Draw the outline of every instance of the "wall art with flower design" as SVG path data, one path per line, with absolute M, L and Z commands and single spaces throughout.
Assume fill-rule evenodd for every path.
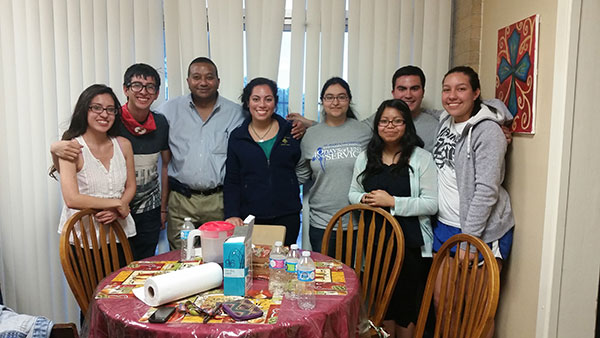
M 496 80 L 496 97 L 504 102 L 514 117 L 512 128 L 513 132 L 531 134 L 535 133 L 535 121 L 537 70 L 538 35 L 539 23 L 539 16 L 537 14 L 500 29 L 498 33 Z

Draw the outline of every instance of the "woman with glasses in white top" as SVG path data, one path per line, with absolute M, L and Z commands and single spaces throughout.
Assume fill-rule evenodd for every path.
M 308 128 L 301 142 L 302 157 L 301 165 L 297 172 L 299 181 L 303 183 L 312 178 L 313 183 L 308 196 L 310 215 L 309 224 L 309 232 L 310 242 L 313 251 L 321 252 L 321 244 L 325 229 L 332 216 L 339 210 L 348 205 L 348 194 L 354 163 L 358 155 L 365 147 L 371 136 L 371 130 L 368 125 L 357 120 L 356 115 L 351 106 L 352 96 L 348 82 L 338 77 L 332 77 L 324 84 L 320 94 L 323 122 Z M 330 238 L 330 253 L 334 254 L 335 246 L 336 231 Z
M 129 204 L 135 193 L 136 187 L 132 147 L 130 142 L 125 138 L 116 136 L 117 130 L 114 123 L 121 106 L 116 96 L 111 88 L 104 85 L 94 84 L 83 91 L 76 104 L 69 127 L 64 133 L 61 139 L 66 140 L 76 139 L 83 147 L 81 153 L 74 162 L 59 158 L 60 177 L 61 187 L 64 203 L 58 230 L 60 234 L 66 221 L 74 214 L 82 209 L 91 208 L 100 210 L 95 214 L 96 228 L 101 223 L 109 223 L 117 220 L 122 226 L 128 238 L 136 234 L 135 225 L 129 209 Z M 121 265 L 125 264 L 121 249 L 119 255 Z M 54 177 L 54 173 L 58 170 L 53 166 L 49 175 Z

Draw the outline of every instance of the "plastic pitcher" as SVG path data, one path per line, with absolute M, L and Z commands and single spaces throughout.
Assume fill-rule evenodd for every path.
M 195 257 L 200 257 L 202 256 L 201 252 L 201 248 L 196 248 L 194 245 L 196 237 L 200 237 L 201 239 L 201 234 L 200 230 L 196 229 L 189 232 L 186 245 L 186 255 L 185 260 L 193 260 L 197 258 Z
M 204 262 L 210 262 L 223 263 L 223 243 L 233 234 L 235 226 L 230 223 L 222 221 L 214 221 L 205 223 L 199 227 L 201 240 L 202 254 Z

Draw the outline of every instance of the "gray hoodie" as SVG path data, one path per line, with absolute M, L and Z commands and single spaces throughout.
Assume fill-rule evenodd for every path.
M 457 141 L 455 152 L 455 167 L 457 183 L 459 194 L 459 213 L 462 232 L 481 238 L 484 242 L 489 243 L 502 237 L 515 224 L 508 193 L 502 186 L 505 172 L 505 155 L 507 147 L 506 139 L 500 127 L 508 120 L 509 113 L 505 112 L 506 108 L 504 105 L 498 106 L 494 105 L 495 110 L 491 110 L 483 103 L 480 111 L 469 119 L 462 133 Z M 443 112 L 440 118 L 440 126 L 451 116 L 447 112 Z

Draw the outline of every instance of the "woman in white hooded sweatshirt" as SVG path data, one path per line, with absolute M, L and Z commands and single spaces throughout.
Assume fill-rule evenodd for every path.
M 440 118 L 440 124 L 436 141 L 433 151 L 434 160 L 438 169 L 438 192 L 439 200 L 438 221 L 434 228 L 434 236 L 433 251 L 437 251 L 445 241 L 455 234 L 464 233 L 472 235 L 481 239 L 490 246 L 501 268 L 503 260 L 508 257 L 512 243 L 514 220 L 508 193 L 502 186 L 505 170 L 505 157 L 507 142 L 501 128 L 505 121 L 504 113 L 482 103 L 480 96 L 480 83 L 477 73 L 470 67 L 460 66 L 452 69 L 443 77 L 442 102 L 445 109 Z M 440 288 L 439 279 L 434 297 L 436 305 Z M 461 249 L 460 256 L 464 254 Z

